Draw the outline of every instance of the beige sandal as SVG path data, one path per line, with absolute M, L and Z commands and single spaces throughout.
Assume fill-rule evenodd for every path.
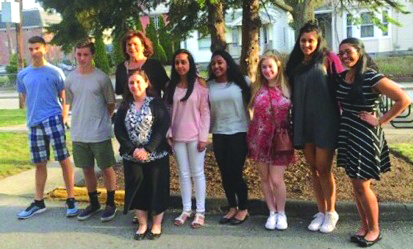
M 200 213 L 196 213 L 195 216 L 195 217 L 192 223 L 191 222 L 191 227 L 194 229 L 200 228 L 204 225 L 205 219 L 205 218 L 204 214 Z
M 174 223 L 176 226 L 180 226 L 184 225 L 184 224 L 188 218 L 192 215 L 192 212 L 190 211 L 184 211 L 176 218 L 175 219 Z

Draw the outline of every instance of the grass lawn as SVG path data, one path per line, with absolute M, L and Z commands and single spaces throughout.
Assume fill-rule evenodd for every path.
M 390 148 L 394 150 L 407 159 L 411 162 L 413 162 L 413 144 L 406 143 L 403 143 L 399 144 L 393 144 L 389 145 Z
M 4 178 L 8 176 L 13 175 L 32 168 L 34 166 L 31 164 L 30 157 L 27 136 L 27 134 L 21 133 L 13 133 L 5 132 L 0 134 L 0 179 Z M 67 132 L 67 145 L 70 152 L 72 155 L 72 147 L 70 137 L 70 132 Z M 52 151 L 51 156 L 53 160 L 54 156 Z
M 26 116 L 25 111 L 24 109 L 0 109 L 0 127 L 11 126 L 16 125 L 25 124 L 26 120 Z
M 413 56 L 399 56 L 395 57 L 380 57 L 373 60 L 377 63 L 380 72 L 385 74 L 388 75 L 392 75 L 395 77 L 400 77 L 413 76 L 413 72 L 411 66 L 413 63 Z

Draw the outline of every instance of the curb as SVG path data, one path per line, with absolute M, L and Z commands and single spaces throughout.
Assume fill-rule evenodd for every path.
M 380 215 L 380 220 L 393 220 L 396 216 L 399 220 L 408 221 L 413 221 L 413 203 L 404 203 L 385 202 L 379 203 Z M 286 211 L 289 217 L 311 218 L 317 211 L 317 209 L 315 201 L 302 200 L 287 200 L 286 207 Z M 206 212 L 211 213 L 222 213 L 228 209 L 227 199 L 222 198 L 206 198 Z M 337 211 L 341 217 L 354 216 L 358 216 L 356 206 L 354 202 L 344 201 L 338 201 L 336 207 Z M 251 215 L 268 215 L 268 210 L 264 201 L 259 199 L 251 199 L 248 203 L 248 210 Z M 65 188 L 56 188 L 56 189 L 48 193 L 48 197 L 54 200 L 66 200 L 67 197 Z M 171 195 L 169 202 L 169 211 L 179 210 L 182 209 L 181 197 L 178 195 Z M 86 188 L 82 187 L 75 187 L 75 196 L 77 201 L 82 202 L 88 202 L 88 197 Z M 115 201 L 118 206 L 123 206 L 124 194 L 124 190 L 117 190 L 115 194 Z M 106 200 L 106 190 L 101 188 L 97 190 L 99 193 L 99 201 L 104 203 Z M 193 198 L 193 209 L 195 209 L 195 201 Z

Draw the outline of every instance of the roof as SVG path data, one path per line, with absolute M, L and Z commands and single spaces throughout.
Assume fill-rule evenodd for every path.
M 274 7 L 270 7 L 262 8 L 259 10 L 259 14 L 261 21 L 262 24 L 274 23 L 278 22 L 277 21 L 281 16 L 281 14 L 285 11 L 275 6 Z M 227 26 L 232 27 L 238 26 L 242 26 L 242 10 L 240 9 L 236 9 L 238 10 L 228 11 L 225 16 L 225 22 Z
M 45 11 L 38 9 L 26 9 L 28 10 L 23 10 L 23 28 L 28 27 L 43 27 L 47 26 L 51 24 L 58 23 L 62 20 L 61 19 L 60 15 L 56 14 L 51 14 Z M 6 23 L 2 22 L 0 22 L 0 29 L 5 29 L 6 27 Z M 1 12 L 0 14 L 0 21 L 1 19 Z

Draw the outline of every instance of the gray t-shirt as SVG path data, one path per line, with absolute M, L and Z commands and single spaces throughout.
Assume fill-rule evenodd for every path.
M 211 106 L 211 133 L 216 134 L 222 134 L 229 135 L 241 132 L 247 132 L 248 129 L 249 119 L 247 112 L 247 104 L 243 102 L 242 91 L 240 87 L 233 83 L 218 83 L 214 80 L 208 81 L 209 93 L 209 99 Z M 250 80 L 246 78 L 248 84 Z
M 96 68 L 94 71 L 88 74 L 80 74 L 76 70 L 70 73 L 66 79 L 65 86 L 67 102 L 71 105 L 72 114 L 71 123 L 71 129 L 72 141 L 90 143 L 100 142 L 111 139 L 112 133 L 111 121 L 107 107 L 108 104 L 115 103 L 115 99 L 114 90 L 110 78 L 102 71 Z

